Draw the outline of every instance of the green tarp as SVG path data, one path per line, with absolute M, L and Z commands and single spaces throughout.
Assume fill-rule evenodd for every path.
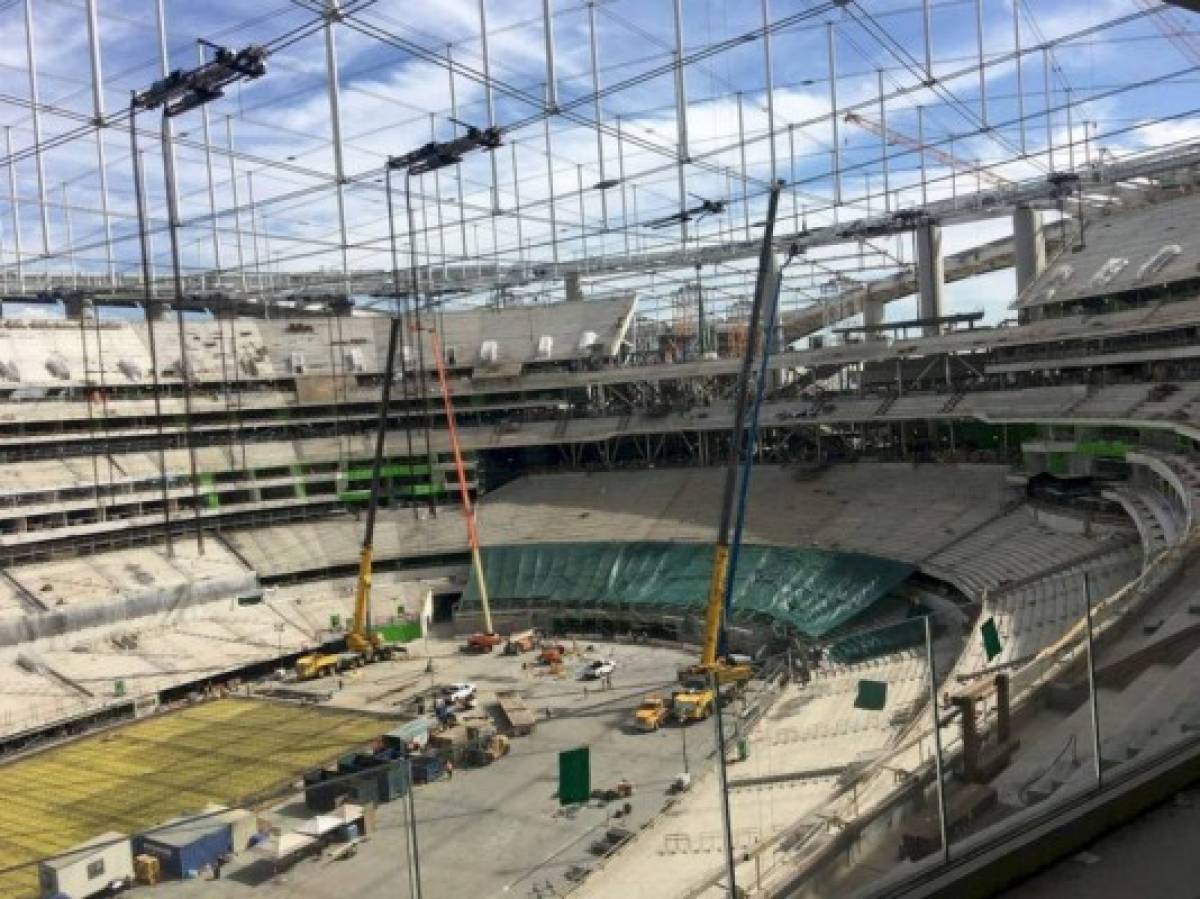
M 574 608 L 642 605 L 685 615 L 698 614 L 703 608 L 708 591 L 713 549 L 711 544 L 638 542 L 634 543 L 537 543 L 483 548 L 483 561 L 490 599 L 495 606 L 514 605 L 530 600 L 559 601 Z M 911 565 L 863 554 L 834 552 L 815 549 L 744 545 L 741 550 L 733 599 L 733 614 L 757 614 L 781 622 L 808 636 L 821 637 L 862 612 L 905 580 L 914 570 Z M 473 571 L 462 601 L 464 608 L 478 607 L 478 590 Z

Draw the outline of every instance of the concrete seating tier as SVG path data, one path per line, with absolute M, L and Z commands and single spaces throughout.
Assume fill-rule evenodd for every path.
M 153 324 L 161 381 L 179 381 L 184 356 L 194 381 L 272 380 L 307 375 L 377 374 L 384 369 L 389 321 L 384 316 L 276 321 L 194 321 L 186 323 L 183 349 L 174 320 Z M 537 363 L 616 355 L 631 322 L 635 306 L 633 295 L 591 301 L 450 311 L 439 317 L 443 345 L 454 353 L 457 367 L 488 367 L 484 341 L 495 342 L 495 362 Z M 99 383 L 102 374 L 107 385 L 145 384 L 151 380 L 148 326 L 143 322 L 103 322 L 99 328 L 60 321 L 17 321 L 0 328 L 0 362 L 15 367 L 20 387 L 61 387 L 67 384 Z M 432 339 L 422 334 L 427 367 L 433 367 Z M 405 357 L 413 367 L 418 356 L 410 337 Z
M 986 659 L 981 639 L 976 634 L 970 639 L 955 666 L 955 675 L 973 674 L 991 667 L 1011 664 L 1030 658 L 1059 639 L 1085 616 L 1087 597 L 1084 591 L 1083 574 L 1088 573 L 1091 602 L 1095 603 L 1117 591 L 1137 575 L 1141 564 L 1141 549 L 1135 545 L 1122 545 L 1103 555 L 1090 554 L 1079 562 L 1063 561 L 1045 576 L 1014 589 L 986 596 L 978 620 L 994 619 L 1001 641 L 1001 654 L 990 660 Z
M 985 590 L 1028 577 L 1052 568 L 1098 547 L 1101 543 L 1098 539 L 1062 532 L 1039 523 L 1029 507 L 1019 507 L 987 523 L 974 532 L 925 559 L 921 566 L 928 572 L 957 585 L 972 597 L 979 598 Z
M 1104 496 L 1120 504 L 1133 521 L 1140 535 L 1145 558 L 1147 562 L 1177 542 L 1182 534 L 1184 523 L 1174 516 L 1174 511 L 1159 493 L 1148 488 L 1129 484 L 1104 491 Z

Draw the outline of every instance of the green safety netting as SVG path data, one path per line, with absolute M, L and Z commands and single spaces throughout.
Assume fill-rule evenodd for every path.
M 494 606 L 514 605 L 524 601 L 559 601 L 574 608 L 638 605 L 695 614 L 702 611 L 707 595 L 712 563 L 713 545 L 664 542 L 594 543 L 536 543 L 485 547 L 482 554 L 489 598 Z M 865 610 L 907 578 L 914 570 L 911 565 L 864 554 L 751 545 L 741 548 L 733 599 L 733 613 L 765 615 L 810 637 L 819 638 Z M 473 571 L 462 600 L 464 609 L 478 607 L 478 588 Z

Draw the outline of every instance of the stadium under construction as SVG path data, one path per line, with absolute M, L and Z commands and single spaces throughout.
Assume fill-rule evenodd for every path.
M 126 890 L 179 896 L 870 897 L 1030 895 L 1189 896 L 1200 762 L 1200 598 L 1192 580 L 1200 512 L 1200 121 L 1191 100 L 1200 54 L 1193 3 L 870 0 L 794 3 L 456 0 L 426 18 L 389 0 L 302 0 L 263 10 L 146 0 L 0 3 L 5 131 L 0 251 L 0 895 L 84 898 Z

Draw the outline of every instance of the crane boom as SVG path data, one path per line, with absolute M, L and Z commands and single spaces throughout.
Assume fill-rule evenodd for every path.
M 376 647 L 368 632 L 369 626 L 368 618 L 373 568 L 373 538 L 379 501 L 380 480 L 391 394 L 400 329 L 400 319 L 393 316 L 390 323 L 385 371 L 375 437 L 375 444 L 372 462 L 371 483 L 360 555 L 351 628 L 345 637 L 348 650 L 370 654 Z
M 951 168 L 968 173 L 975 173 L 985 180 L 997 186 L 1010 184 L 1008 180 L 977 165 L 961 159 L 932 145 L 922 143 L 911 137 L 851 111 L 845 114 L 844 120 L 861 128 L 877 136 L 886 138 L 888 143 L 907 147 L 932 158 Z
M 762 313 L 770 286 L 773 252 L 772 241 L 781 183 L 772 183 L 769 196 L 759 267 L 749 325 L 749 337 L 737 380 L 733 426 L 733 448 L 726 471 L 723 491 L 717 542 L 715 546 L 706 610 L 704 638 L 699 669 L 716 674 L 720 681 L 728 666 L 718 659 L 718 646 L 723 628 L 726 586 L 729 573 L 730 541 L 741 456 L 740 452 L 746 431 L 746 413 L 749 402 L 749 384 L 756 351 Z M 747 680 L 750 673 L 738 671 L 735 676 Z
M 1151 19 L 1153 23 L 1166 39 L 1171 42 L 1190 63 L 1200 66 L 1200 46 L 1192 35 L 1188 25 L 1182 21 L 1175 11 L 1154 0 L 1134 0 L 1137 6 L 1152 14 Z
M 481 558 L 477 524 L 473 505 L 469 494 L 460 444 L 458 438 L 454 411 L 444 367 L 441 344 L 436 330 L 430 329 L 438 379 L 447 420 L 463 512 L 466 522 L 473 569 L 477 581 L 486 634 L 494 634 L 494 629 Z

